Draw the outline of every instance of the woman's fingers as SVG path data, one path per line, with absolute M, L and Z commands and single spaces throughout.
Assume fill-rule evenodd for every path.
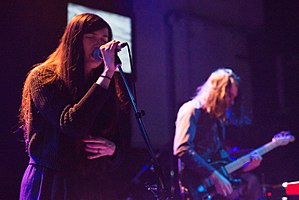
M 115 151 L 116 147 L 114 143 L 104 138 L 88 138 L 82 140 L 85 144 L 84 150 L 89 153 L 92 153 L 92 155 L 88 155 L 87 158 L 89 159 L 93 159 L 98 158 L 104 156 L 112 156 Z

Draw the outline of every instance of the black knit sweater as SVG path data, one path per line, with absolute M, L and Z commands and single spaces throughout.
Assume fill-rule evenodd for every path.
M 115 156 L 111 157 L 104 157 L 93 160 L 87 160 L 82 147 L 83 143 L 81 139 L 88 135 L 104 137 L 113 141 L 115 135 L 118 129 L 115 125 L 116 124 L 119 108 L 116 96 L 114 84 L 111 81 L 108 91 L 95 83 L 85 85 L 86 90 L 78 100 L 74 101 L 63 81 L 52 71 L 48 69 L 47 70 L 37 67 L 28 76 L 31 94 L 30 107 L 31 119 L 29 123 L 29 142 L 28 151 L 30 158 L 30 163 L 39 165 L 56 170 L 84 169 L 90 165 L 98 165 L 103 169 L 107 168 L 107 163 L 111 163 Z

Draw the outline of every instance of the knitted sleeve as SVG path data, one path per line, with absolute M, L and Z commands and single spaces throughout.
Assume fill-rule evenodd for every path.
M 96 118 L 97 113 L 99 113 L 105 102 L 108 98 L 108 91 L 97 84 L 93 84 L 86 94 L 77 103 L 72 103 L 72 100 L 66 89 L 63 85 L 62 81 L 55 77 L 55 72 L 35 69 L 29 75 L 31 95 L 34 105 L 43 117 L 57 128 L 60 129 L 62 133 L 74 136 L 81 136 L 87 133 Z M 52 79 L 51 81 L 46 81 Z

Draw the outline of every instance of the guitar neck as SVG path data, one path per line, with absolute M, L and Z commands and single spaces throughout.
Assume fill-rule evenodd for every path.
M 257 152 L 261 155 L 263 155 L 267 153 L 272 150 L 278 146 L 280 146 L 276 144 L 278 143 L 272 142 L 270 142 L 266 144 L 245 155 L 230 163 L 224 166 L 224 167 L 229 174 L 243 167 L 244 164 L 250 161 L 250 157 L 253 152 Z

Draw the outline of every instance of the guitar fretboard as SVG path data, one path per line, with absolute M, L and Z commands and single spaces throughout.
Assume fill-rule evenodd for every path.
M 231 173 L 243 167 L 244 164 L 250 161 L 250 157 L 253 152 L 257 152 L 261 155 L 263 155 L 272 150 L 278 146 L 280 146 L 276 143 L 274 142 L 270 142 L 266 144 L 251 152 L 243 156 L 232 162 L 228 164 L 224 167 L 228 173 Z

